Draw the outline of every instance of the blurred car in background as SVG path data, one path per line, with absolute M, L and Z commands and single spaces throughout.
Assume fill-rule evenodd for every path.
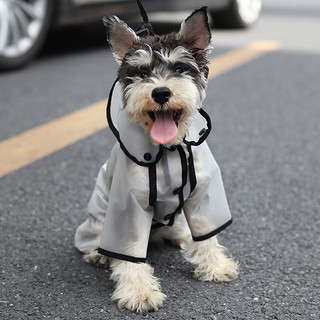
M 50 30 L 55 28 L 69 25 L 82 24 L 88 22 L 92 22 L 106 15 L 114 14 L 123 19 L 140 19 L 138 7 L 135 0 L 18 0 L 0 0 L 0 69 L 12 69 L 24 66 L 30 62 L 37 54 L 43 45 Z M 193 10 L 205 5 L 208 7 L 213 19 L 215 27 L 238 28 L 246 28 L 254 24 L 259 17 L 262 3 L 262 0 L 146 0 L 142 0 L 143 5 L 148 13 L 159 11 L 164 11 Z

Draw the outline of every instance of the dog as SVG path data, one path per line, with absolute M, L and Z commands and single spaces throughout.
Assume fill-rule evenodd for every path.
M 195 277 L 202 281 L 229 282 L 238 276 L 238 263 L 226 255 L 225 250 L 217 241 L 216 235 L 232 222 L 219 168 L 214 159 L 205 140 L 211 129 L 210 118 L 202 108 L 202 103 L 205 98 L 208 74 L 207 56 L 211 48 L 211 33 L 208 21 L 207 9 L 204 7 L 193 12 L 181 25 L 180 31 L 160 36 L 154 34 L 139 36 L 124 22 L 115 16 L 104 17 L 108 40 L 116 60 L 119 64 L 118 77 L 110 92 L 107 110 L 108 123 L 117 140 L 106 163 L 102 167 L 98 175 L 94 191 L 88 205 L 89 216 L 76 230 L 75 245 L 84 255 L 84 261 L 98 265 L 109 263 L 112 270 L 111 278 L 116 284 L 112 299 L 119 307 L 138 312 L 157 311 L 167 297 L 161 290 L 160 282 L 154 275 L 154 269 L 145 261 L 149 240 L 169 240 L 181 247 L 184 258 L 193 265 Z

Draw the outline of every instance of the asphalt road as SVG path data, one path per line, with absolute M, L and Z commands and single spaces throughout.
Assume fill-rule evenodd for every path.
M 168 298 L 161 310 L 144 315 L 137 315 L 125 310 L 119 311 L 109 298 L 114 288 L 107 269 L 93 267 L 82 262 L 81 256 L 73 246 L 74 229 L 84 220 L 87 204 L 100 166 L 108 156 L 114 140 L 109 130 L 104 130 L 14 172 L 0 178 L 0 319 L 7 319 L 207 319 L 319 319 L 320 273 L 320 220 L 319 216 L 320 158 L 319 58 L 320 50 L 320 5 L 318 1 L 284 1 L 266 0 L 263 14 L 258 24 L 249 31 L 215 31 L 215 57 L 257 40 L 279 41 L 283 47 L 219 76 L 210 81 L 205 107 L 212 116 L 214 128 L 208 142 L 222 171 L 234 223 L 220 235 L 220 241 L 240 263 L 240 277 L 229 284 L 202 283 L 193 279 L 191 266 L 183 260 L 178 249 L 168 245 L 162 248 L 149 247 L 148 261 L 153 265 Z M 72 29 L 52 36 L 52 41 L 37 60 L 27 69 L 0 74 L 0 140 L 5 140 L 18 134 L 105 98 L 116 71 L 116 65 L 109 50 L 100 41 L 98 35 Z

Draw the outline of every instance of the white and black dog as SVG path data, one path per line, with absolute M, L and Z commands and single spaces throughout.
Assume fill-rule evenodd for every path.
M 75 245 L 84 255 L 85 261 L 98 264 L 110 263 L 112 270 L 111 279 L 117 283 L 112 298 L 120 307 L 139 312 L 159 309 L 166 297 L 161 291 L 159 281 L 153 274 L 153 269 L 146 261 L 149 238 L 170 240 L 182 248 L 183 256 L 193 265 L 195 277 L 203 281 L 229 282 L 238 276 L 238 264 L 225 255 L 225 250 L 217 241 L 215 235 L 232 223 L 219 168 L 212 155 L 205 140 L 211 129 L 210 119 L 202 108 L 207 83 L 208 69 L 207 55 L 210 50 L 211 36 L 206 7 L 193 12 L 182 24 L 179 32 L 162 36 L 154 35 L 139 36 L 129 27 L 115 16 L 106 17 L 104 21 L 107 28 L 108 39 L 119 66 L 118 77 L 111 90 L 108 102 L 107 115 L 109 125 L 118 140 L 113 148 L 109 159 L 102 167 L 96 181 L 96 185 L 88 206 L 89 215 L 85 222 L 78 227 L 75 237 Z

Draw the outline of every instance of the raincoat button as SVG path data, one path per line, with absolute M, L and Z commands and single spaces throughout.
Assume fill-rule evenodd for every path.
M 200 130 L 199 134 L 200 136 L 204 134 L 206 131 L 206 129 L 204 128 Z
M 151 154 L 150 153 L 146 153 L 144 154 L 144 158 L 146 161 L 150 161 L 152 158 Z
M 180 188 L 177 188 L 173 190 L 173 194 L 176 195 L 180 192 Z

